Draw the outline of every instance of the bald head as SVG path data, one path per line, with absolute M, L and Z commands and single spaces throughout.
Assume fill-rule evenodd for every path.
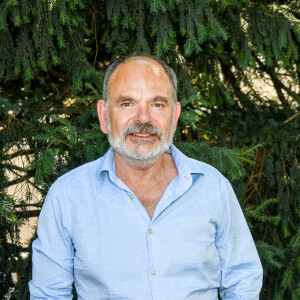
M 131 63 L 135 64 L 139 67 L 144 67 L 146 72 L 147 69 L 152 71 L 153 73 L 158 75 L 161 74 L 160 70 L 163 69 L 165 74 L 170 82 L 172 86 L 172 95 L 173 103 L 176 103 L 177 99 L 177 80 L 175 72 L 162 61 L 155 57 L 139 56 L 131 56 L 127 57 L 123 57 L 118 59 L 111 64 L 108 68 L 105 75 L 103 86 L 103 99 L 108 106 L 109 96 L 109 86 L 114 77 L 118 75 L 116 71 L 121 67 L 125 67 L 126 63 Z

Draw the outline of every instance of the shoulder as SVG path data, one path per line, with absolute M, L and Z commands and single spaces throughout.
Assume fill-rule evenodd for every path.
M 57 187 L 69 190 L 69 189 L 76 190 L 77 187 L 81 188 L 94 185 L 97 181 L 101 166 L 104 157 L 101 157 L 96 160 L 86 163 L 66 173 L 58 178 L 53 184 L 53 188 Z
M 101 166 L 102 157 L 94 161 L 89 162 L 78 167 L 59 177 L 51 186 L 47 194 L 45 203 L 50 202 L 57 203 L 58 206 L 65 211 L 74 211 L 74 203 L 76 203 L 78 207 L 80 207 L 79 203 L 81 203 L 84 197 L 96 190 L 98 182 L 99 167 Z
M 58 181 L 65 182 L 76 180 L 80 179 L 83 176 L 96 174 L 98 167 L 103 157 L 101 157 L 96 160 L 89 162 L 77 167 L 74 169 L 66 173 L 58 178 Z

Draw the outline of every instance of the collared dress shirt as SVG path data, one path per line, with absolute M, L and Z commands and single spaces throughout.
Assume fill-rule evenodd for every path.
M 74 280 L 79 299 L 166 300 L 218 300 L 218 291 L 222 299 L 258 299 L 262 281 L 262 267 L 254 243 L 240 207 L 230 183 L 214 168 L 206 164 L 187 157 L 172 145 L 170 149 L 178 174 L 170 183 L 158 204 L 151 220 L 140 202 L 131 190 L 116 177 L 114 152 L 111 148 L 103 157 L 75 169 L 59 178 L 50 188 L 41 212 L 38 227 L 38 238 L 33 243 L 33 270 L 32 279 L 29 284 L 31 299 L 72 299 L 72 284 Z

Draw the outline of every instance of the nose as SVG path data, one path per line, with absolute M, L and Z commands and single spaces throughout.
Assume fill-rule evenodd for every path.
M 151 114 L 150 109 L 147 105 L 143 104 L 141 104 L 137 107 L 135 120 L 136 122 L 147 123 L 147 122 L 151 123 Z

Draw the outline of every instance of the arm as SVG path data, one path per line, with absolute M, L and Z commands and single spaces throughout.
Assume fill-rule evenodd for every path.
M 220 294 L 222 299 L 231 300 L 254 300 L 258 299 L 262 284 L 262 267 L 255 245 L 243 214 L 237 199 L 229 182 L 226 180 L 223 198 L 224 208 L 224 226 L 217 239 L 216 244 L 220 255 L 221 275 L 221 279 Z
M 69 212 L 66 208 L 64 213 L 63 206 L 66 202 L 62 195 L 59 180 L 53 184 L 48 193 L 40 215 L 38 227 L 38 238 L 34 241 L 32 246 L 33 252 L 33 268 L 32 279 L 29 283 L 30 293 L 30 299 L 72 299 L 73 267 L 73 262 L 74 250 L 69 232 L 68 220 L 70 220 L 68 216 Z M 61 200 L 62 204 L 58 201 Z

